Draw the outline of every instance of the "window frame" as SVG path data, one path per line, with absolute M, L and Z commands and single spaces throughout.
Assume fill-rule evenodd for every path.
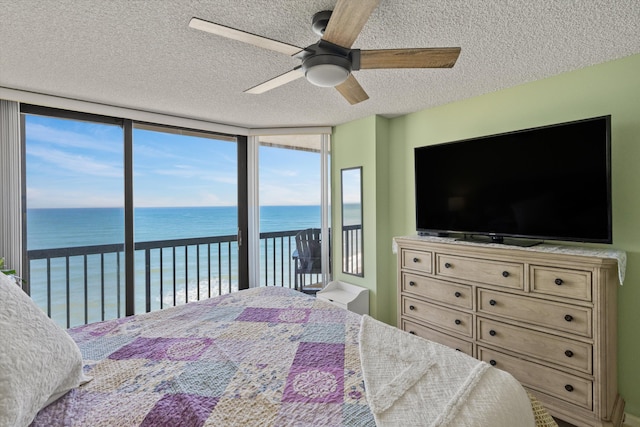
M 249 288 L 248 271 L 248 248 L 244 236 L 248 236 L 248 223 L 247 208 L 248 204 L 247 179 L 247 137 L 243 135 L 232 135 L 203 130 L 192 129 L 169 125 L 152 123 L 108 116 L 28 104 L 20 104 L 20 118 L 22 159 L 21 178 L 21 192 L 23 202 L 21 208 L 22 221 L 23 263 L 25 267 L 22 273 L 26 283 L 23 290 L 30 295 L 29 265 L 27 243 L 26 165 L 26 115 L 33 115 L 95 123 L 115 125 L 123 129 L 124 173 L 124 241 L 125 285 L 125 316 L 135 315 L 135 257 L 133 172 L 133 128 L 195 136 L 203 136 L 237 143 L 238 215 L 238 285 L 240 290 Z

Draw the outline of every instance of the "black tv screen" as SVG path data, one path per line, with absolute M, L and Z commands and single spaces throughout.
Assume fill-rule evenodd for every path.
M 610 143 L 610 115 L 589 119 L 441 144 L 415 148 L 416 221 L 418 233 L 454 233 L 489 236 L 497 240 L 503 237 L 517 237 L 548 240 L 559 240 L 602 243 L 612 243 Z

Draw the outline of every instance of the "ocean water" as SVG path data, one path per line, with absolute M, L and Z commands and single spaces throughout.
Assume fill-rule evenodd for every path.
M 124 311 L 124 256 L 113 253 L 104 255 L 88 255 L 85 260 L 82 256 L 70 257 L 68 261 L 64 258 L 52 259 L 48 268 L 45 260 L 35 260 L 31 262 L 30 280 L 31 296 L 45 311 L 51 306 L 51 317 L 62 326 L 72 326 L 84 323 L 122 316 Z M 230 247 L 224 244 L 220 246 L 220 255 L 214 254 L 212 270 L 204 269 L 208 259 L 204 246 L 198 253 L 195 246 L 179 248 L 174 255 L 170 249 L 162 249 L 163 260 L 160 264 L 161 250 L 151 251 L 150 268 L 152 288 L 151 303 L 152 309 L 197 300 L 199 290 L 201 297 L 237 290 L 237 246 L 234 242 Z M 119 208 L 77 208 L 73 209 L 30 209 L 27 213 L 27 250 L 62 248 L 109 244 L 124 244 L 124 210 Z M 135 243 L 151 241 L 233 235 L 237 235 L 237 207 L 167 207 L 163 208 L 136 208 L 134 216 Z M 297 230 L 320 226 L 321 206 L 263 206 L 260 211 L 260 232 Z M 284 282 L 289 285 L 290 260 L 272 256 L 282 249 L 288 254 L 288 248 L 277 241 L 265 243 L 261 242 L 261 264 L 269 275 L 261 274 L 262 285 Z M 145 311 L 145 264 L 144 251 L 135 251 L 135 303 L 136 313 Z M 198 261 L 205 273 L 197 274 Z M 218 258 L 223 267 L 217 271 Z M 68 305 L 70 319 L 66 318 Z M 160 290 L 160 277 L 164 285 Z
M 120 208 L 74 208 L 72 209 L 29 209 L 27 213 L 27 250 L 120 243 L 124 243 L 124 210 Z M 134 216 L 134 233 L 136 242 L 215 236 L 237 235 L 237 207 L 165 207 L 163 208 L 136 208 Z M 302 229 L 312 227 L 320 227 L 321 206 L 262 206 L 260 210 L 260 232 L 269 232 Z

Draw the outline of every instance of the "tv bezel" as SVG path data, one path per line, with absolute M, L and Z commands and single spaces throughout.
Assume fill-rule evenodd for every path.
M 416 229 L 419 235 L 447 236 L 451 234 L 470 236 L 481 236 L 488 237 L 490 243 L 503 243 L 504 238 L 543 240 L 549 240 L 563 242 L 597 243 L 606 244 L 613 244 L 612 215 L 613 208 L 612 203 L 611 145 L 611 114 L 594 117 L 535 127 L 500 133 L 422 146 L 414 148 L 414 173 L 415 211 Z M 511 135 L 576 124 L 604 119 L 605 125 L 606 176 L 607 220 L 607 237 L 602 239 L 544 235 L 524 234 L 467 230 L 422 228 L 418 226 L 419 221 L 418 202 L 417 168 L 418 168 L 416 153 L 418 150 L 436 146 L 449 145 L 465 142 L 480 141 L 491 138 Z

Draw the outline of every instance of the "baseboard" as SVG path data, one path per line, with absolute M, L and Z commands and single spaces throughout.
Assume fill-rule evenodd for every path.
M 634 416 L 630 414 L 626 413 L 625 414 L 623 426 L 624 427 L 640 427 L 640 417 Z

